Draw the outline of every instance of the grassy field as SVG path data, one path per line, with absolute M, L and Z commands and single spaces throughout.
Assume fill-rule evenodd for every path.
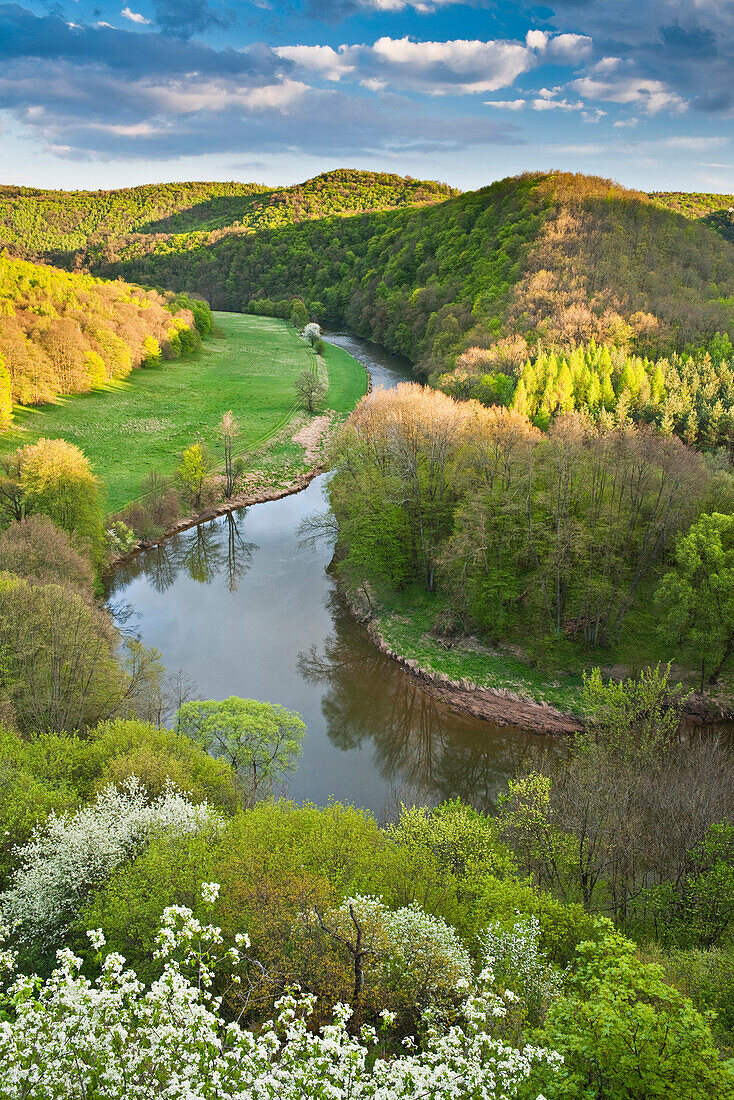
M 217 444 L 215 430 L 222 413 L 231 408 L 241 423 L 241 434 L 238 449 L 242 455 L 257 452 L 259 466 L 268 466 L 267 444 L 272 439 L 288 459 L 297 458 L 299 447 L 282 438 L 290 421 L 301 412 L 293 389 L 296 378 L 305 369 L 314 369 L 316 356 L 286 321 L 229 313 L 215 313 L 215 333 L 195 356 L 134 371 L 128 378 L 88 394 L 62 399 L 57 404 L 14 410 L 14 428 L 0 436 L 0 451 L 9 451 L 44 436 L 65 439 L 81 447 L 108 488 L 108 508 L 114 512 L 139 495 L 141 482 L 152 469 L 164 474 L 173 473 L 183 449 L 197 438 L 215 450 Z M 366 388 L 365 370 L 342 349 L 327 347 L 326 358 L 329 377 L 327 405 L 341 415 L 350 412 Z

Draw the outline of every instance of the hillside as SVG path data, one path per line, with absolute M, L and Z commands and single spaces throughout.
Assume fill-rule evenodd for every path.
M 343 325 L 409 358 L 426 372 L 446 369 L 467 346 L 486 346 L 502 336 L 515 333 L 569 346 L 594 340 L 621 346 L 633 344 L 652 356 L 707 343 L 715 332 L 734 331 L 734 247 L 702 225 L 663 208 L 641 193 L 628 191 L 606 180 L 569 174 L 527 174 L 432 205 L 347 217 L 333 217 L 225 239 L 184 251 L 143 256 L 108 265 L 102 269 L 151 284 L 200 292 L 219 308 L 242 310 L 254 299 L 266 310 L 269 303 L 300 294 L 318 319 L 332 325 Z
M 689 219 L 700 221 L 729 241 L 734 241 L 734 195 L 728 194 L 690 193 L 686 192 L 654 192 L 649 195 L 650 199 L 663 208 L 680 214 Z
M 278 313 L 278 301 L 302 296 L 315 318 L 329 325 L 343 325 L 406 356 L 426 374 L 452 369 L 461 352 L 515 334 L 569 347 L 591 341 L 635 349 L 653 357 L 708 344 L 716 332 L 734 332 L 734 246 L 710 229 L 727 196 L 648 195 L 623 189 L 608 180 L 561 173 L 529 174 L 503 180 L 479 191 L 458 195 L 444 185 L 379 174 L 339 170 L 280 191 L 239 184 L 166 185 L 106 193 L 6 192 L 5 206 L 0 193 L 0 224 L 19 247 L 57 257 L 65 265 L 88 265 L 101 274 L 203 295 L 218 309 Z
M 205 332 L 210 324 L 209 310 L 202 303 L 168 297 L 120 281 L 108 282 L 88 275 L 72 274 L 50 267 L 0 256 L 0 429 L 10 421 L 11 404 L 34 405 L 51 401 L 61 394 L 82 393 L 124 377 L 135 367 L 163 358 L 170 359 L 195 348 L 200 343 L 196 325 Z
M 407 204 L 434 202 L 456 193 L 445 184 L 382 173 L 336 170 L 291 187 L 275 189 L 252 183 L 178 183 L 151 185 L 113 191 L 83 192 L 48 191 L 14 187 L 0 187 L 0 242 L 24 258 L 49 258 L 65 264 L 97 264 L 115 257 L 143 254 L 151 250 L 176 251 L 210 242 L 225 233 L 247 233 L 315 218 L 397 208 Z

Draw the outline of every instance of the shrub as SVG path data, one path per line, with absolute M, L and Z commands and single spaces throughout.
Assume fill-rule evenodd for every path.
M 34 515 L 10 525 L 0 536 L 0 561 L 5 570 L 32 582 L 43 584 L 61 584 L 87 596 L 91 594 L 94 581 L 93 571 L 88 558 L 79 553 L 68 534 L 57 526 L 51 519 L 43 515 Z

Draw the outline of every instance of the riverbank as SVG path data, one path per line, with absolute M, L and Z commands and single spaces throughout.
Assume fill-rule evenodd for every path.
M 377 608 L 346 599 L 351 614 L 364 625 L 372 641 L 382 653 L 398 664 L 437 698 L 458 710 L 501 726 L 521 727 L 541 734 L 574 734 L 585 728 L 582 707 L 583 669 L 548 672 L 532 664 L 517 646 L 486 645 L 477 637 L 454 637 L 437 634 L 433 626 L 436 611 L 427 609 L 424 600 L 407 598 L 394 606 Z M 734 722 L 734 708 L 730 692 L 724 689 L 718 697 L 693 691 L 689 694 L 683 714 L 688 727 Z M 633 668 L 602 668 L 602 674 L 615 679 L 635 675 Z M 671 678 L 685 681 L 687 670 L 672 667 Z

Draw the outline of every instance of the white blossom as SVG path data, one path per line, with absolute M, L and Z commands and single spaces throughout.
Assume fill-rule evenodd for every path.
M 0 911 L 4 921 L 16 927 L 21 941 L 34 941 L 44 948 L 57 944 L 85 901 L 90 890 L 101 885 L 119 864 L 137 854 L 153 839 L 166 835 L 184 836 L 219 826 L 220 818 L 206 803 L 194 805 L 169 782 L 160 797 L 151 800 L 137 777 L 131 777 L 118 788 L 111 784 L 102 790 L 94 802 L 76 812 L 58 816 L 51 812 L 45 823 L 37 829 L 26 845 L 16 851 L 20 866 L 12 878 L 10 887 L 0 896 Z
M 276 1015 L 255 1034 L 220 1018 L 218 1001 L 211 992 L 216 946 L 222 941 L 219 929 L 201 925 L 184 907 L 170 907 L 165 913 L 160 940 L 173 945 L 160 978 L 146 988 L 116 952 L 106 956 L 99 978 L 93 983 L 79 973 L 81 962 L 70 950 L 58 951 L 58 967 L 46 982 L 19 975 L 4 998 L 5 1018 L 0 1013 L 0 1100 L 84 1100 L 93 1094 L 99 1100 L 216 1100 L 301 1100 L 305 1096 L 328 1100 L 458 1100 L 511 1100 L 538 1061 L 560 1065 L 560 1055 L 529 1046 L 520 1051 L 499 1041 L 492 1032 L 497 996 L 487 984 L 477 983 L 463 1004 L 455 1023 L 441 1029 L 429 1017 L 425 1040 L 404 1042 L 404 1052 L 381 1058 L 374 1030 L 367 1027 L 358 1038 L 348 1034 L 349 1005 L 336 1004 L 332 1022 L 314 1033 L 307 1025 L 316 998 L 291 991 L 276 1004 Z M 195 980 L 189 980 L 173 955 L 180 953 L 200 965 Z

